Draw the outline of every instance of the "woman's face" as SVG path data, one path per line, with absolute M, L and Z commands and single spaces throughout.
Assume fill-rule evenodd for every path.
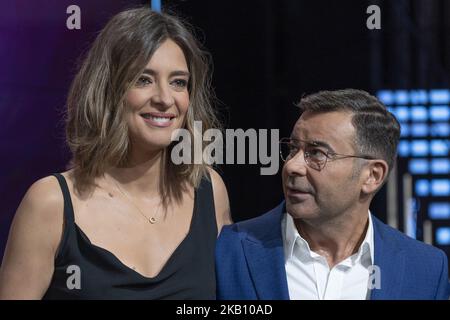
M 173 41 L 168 39 L 156 50 L 137 81 L 127 93 L 125 98 L 127 107 L 126 117 L 132 146 L 135 150 L 150 151 L 156 151 L 166 147 L 170 144 L 171 135 L 174 129 L 182 128 L 189 104 L 188 82 L 190 77 L 186 60 L 182 49 Z

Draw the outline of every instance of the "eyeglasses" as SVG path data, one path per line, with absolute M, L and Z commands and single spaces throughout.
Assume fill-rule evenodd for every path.
M 374 160 L 375 158 L 370 156 L 364 155 L 348 155 L 331 152 L 324 147 L 314 142 L 310 142 L 297 139 L 286 138 L 282 138 L 279 142 L 280 150 L 280 155 L 283 161 L 287 161 L 294 157 L 302 148 L 304 152 L 303 156 L 306 163 L 310 168 L 320 171 L 325 167 L 327 161 L 331 161 L 336 160 L 347 158 L 358 158 L 370 160 Z M 303 145 L 303 148 L 300 146 Z

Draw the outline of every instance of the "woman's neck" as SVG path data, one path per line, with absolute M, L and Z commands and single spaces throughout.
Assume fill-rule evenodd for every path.
M 105 173 L 106 180 L 113 179 L 125 188 L 128 192 L 138 196 L 142 194 L 146 196 L 153 196 L 157 194 L 159 189 L 159 184 L 161 172 L 161 164 L 163 153 L 162 151 L 161 151 L 142 154 L 131 153 L 128 161 L 126 165 L 118 167 L 110 167 Z

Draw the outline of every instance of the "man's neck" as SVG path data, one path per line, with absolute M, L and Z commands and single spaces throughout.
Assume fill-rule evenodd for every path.
M 326 258 L 330 269 L 340 262 L 344 260 L 357 252 L 365 237 L 369 222 L 367 209 L 365 212 L 359 211 L 358 214 L 346 214 L 330 220 L 320 222 L 300 219 L 295 219 L 294 223 L 299 233 L 308 243 L 312 251 Z

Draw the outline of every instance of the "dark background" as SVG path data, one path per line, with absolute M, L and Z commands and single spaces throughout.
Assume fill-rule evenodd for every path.
M 228 128 L 280 129 L 280 137 L 288 136 L 299 114 L 294 104 L 305 94 L 327 89 L 358 88 L 375 94 L 378 89 L 449 88 L 450 63 L 450 1 L 436 0 L 355 1 L 268 0 L 221 1 L 186 0 L 182 1 L 162 1 L 164 10 L 174 11 L 194 25 L 198 37 L 212 54 L 214 65 L 213 81 L 221 114 Z M 0 14 L 0 136 L 1 150 L 0 165 L 0 257 L 4 248 L 11 220 L 20 201 L 29 186 L 37 179 L 65 169 L 69 156 L 64 140 L 62 114 L 69 84 L 75 73 L 77 59 L 89 46 L 96 34 L 110 17 L 123 9 L 150 1 L 88 0 L 71 1 L 63 0 L 12 1 L 2 0 Z M 278 204 L 282 200 L 281 175 L 261 176 L 259 165 L 224 165 L 219 168 L 229 191 L 233 220 L 238 221 L 260 215 Z M 67 30 L 66 25 L 66 7 L 76 3 L 81 9 L 82 30 Z M 381 7 L 381 30 L 370 30 L 366 27 L 367 7 L 375 3 Z M 381 220 L 386 220 L 386 188 L 377 195 L 371 209 Z

